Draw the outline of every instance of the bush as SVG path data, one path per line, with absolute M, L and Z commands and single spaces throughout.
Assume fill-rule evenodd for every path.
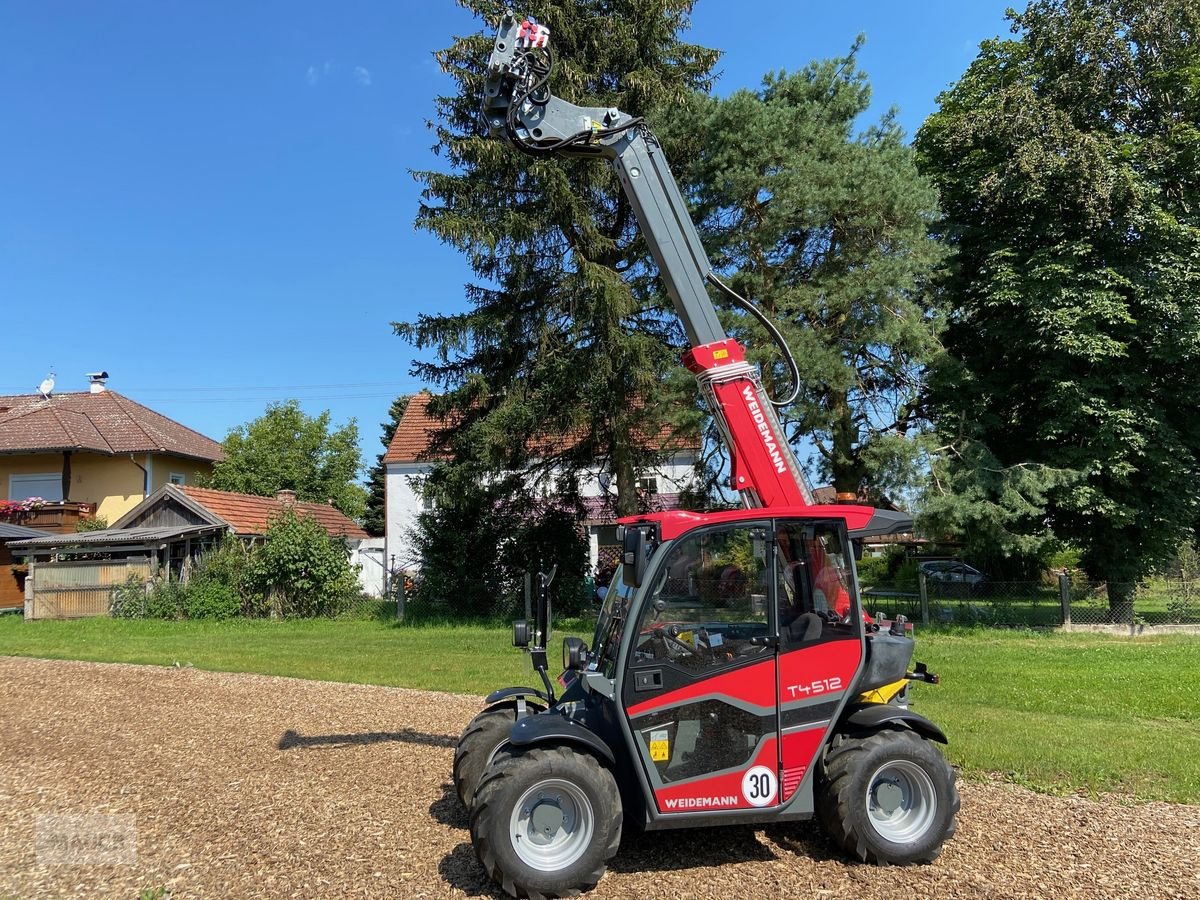
M 114 589 L 110 605 L 110 616 L 117 618 L 144 618 L 147 614 L 147 589 L 141 578 L 136 574 L 130 573 L 123 584 Z
M 587 543 L 577 524 L 579 517 L 577 499 L 569 495 L 550 502 L 531 494 L 519 478 L 485 484 L 438 485 L 436 507 L 420 515 L 412 535 L 414 547 L 421 562 L 421 577 L 407 609 L 408 618 L 466 618 L 493 619 L 511 617 L 522 608 L 524 574 L 558 568 L 552 591 L 555 612 L 566 616 L 592 610 L 594 596 L 586 585 Z
M 349 551 L 343 540 L 331 536 L 312 518 L 296 516 L 292 510 L 285 510 L 283 514 L 272 520 L 262 543 L 254 548 L 245 566 L 244 584 L 250 593 L 263 599 L 258 611 L 266 611 L 273 615 L 315 616 L 339 612 L 359 593 L 356 569 L 349 564 Z
M 178 619 L 184 616 L 184 607 L 185 587 L 177 582 L 165 580 L 160 580 L 153 583 L 146 595 L 146 615 L 151 618 L 168 619 Z
M 194 579 L 182 587 L 181 602 L 182 614 L 189 619 L 227 619 L 238 615 L 242 608 L 241 598 L 234 587 L 221 581 L 205 579 Z

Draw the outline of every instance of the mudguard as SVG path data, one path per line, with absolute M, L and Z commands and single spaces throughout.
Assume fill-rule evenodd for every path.
M 544 703 L 549 705 L 549 699 L 545 692 L 536 688 L 515 686 L 496 690 L 487 696 L 485 703 L 489 706 L 504 700 L 520 697 L 527 697 L 534 696 L 538 698 Z
M 588 728 L 559 714 L 551 711 L 521 719 L 511 729 L 509 743 L 518 747 L 526 747 L 549 743 L 564 743 L 576 745 L 592 753 L 611 764 L 615 764 L 615 757 L 608 744 Z
M 902 724 L 928 739 L 948 745 L 947 737 L 938 726 L 922 716 L 909 710 L 889 704 L 875 704 L 856 704 L 848 706 L 839 723 L 837 731 L 854 730 L 873 730 L 889 724 Z

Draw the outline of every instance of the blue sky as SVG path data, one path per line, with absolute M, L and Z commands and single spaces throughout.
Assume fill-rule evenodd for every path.
M 413 350 L 392 333 L 388 322 L 460 307 L 469 271 L 460 256 L 413 228 L 419 190 L 408 171 L 442 165 L 431 153 L 433 98 L 451 88 L 431 55 L 457 35 L 479 28 L 470 15 L 450 2 L 190 2 L 154 0 L 80 4 L 53 0 L 7 0 L 0 13 L 0 393 L 30 393 L 53 366 L 59 390 L 85 390 L 85 372 L 107 369 L 111 387 L 219 440 L 233 427 L 259 415 L 269 401 L 297 397 L 310 414 L 329 408 L 336 423 L 357 417 L 368 463 L 378 451 L 378 428 L 394 395 L 421 387 L 408 373 Z M 736 4 L 699 0 L 689 39 L 724 50 L 718 92 L 757 85 L 766 70 L 799 68 L 811 59 L 843 53 L 860 31 L 868 36 L 860 61 L 873 80 L 874 116 L 895 105 L 909 135 L 934 108 L 936 95 L 962 74 L 981 40 L 1007 32 L 1003 3 L 981 0 L 845 3 L 745 0 Z

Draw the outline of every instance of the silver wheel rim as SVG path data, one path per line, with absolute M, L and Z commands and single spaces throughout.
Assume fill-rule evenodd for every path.
M 549 872 L 560 871 L 577 861 L 586 851 L 592 840 L 595 818 L 591 804 L 586 795 L 577 785 L 562 779 L 553 778 L 540 781 L 524 792 L 514 807 L 510 819 L 510 836 L 514 852 L 525 864 L 538 871 Z
M 932 779 L 922 767 L 908 760 L 893 760 L 877 769 L 870 779 L 866 799 L 866 810 L 873 827 L 882 838 L 894 843 L 908 843 L 917 840 L 929 830 L 935 820 L 937 811 L 937 798 Z

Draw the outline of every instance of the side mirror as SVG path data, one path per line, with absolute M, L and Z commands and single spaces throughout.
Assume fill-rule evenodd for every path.
M 586 667 L 588 651 L 587 644 L 577 637 L 570 636 L 564 639 L 563 648 L 563 670 L 580 670 Z
M 646 538 L 645 532 L 639 528 L 627 528 L 624 533 L 622 560 L 622 581 L 627 587 L 634 588 L 640 586 L 643 582 L 647 565 Z
M 860 539 L 855 539 L 851 541 L 853 556 L 856 562 L 862 560 L 864 555 L 864 542 Z

